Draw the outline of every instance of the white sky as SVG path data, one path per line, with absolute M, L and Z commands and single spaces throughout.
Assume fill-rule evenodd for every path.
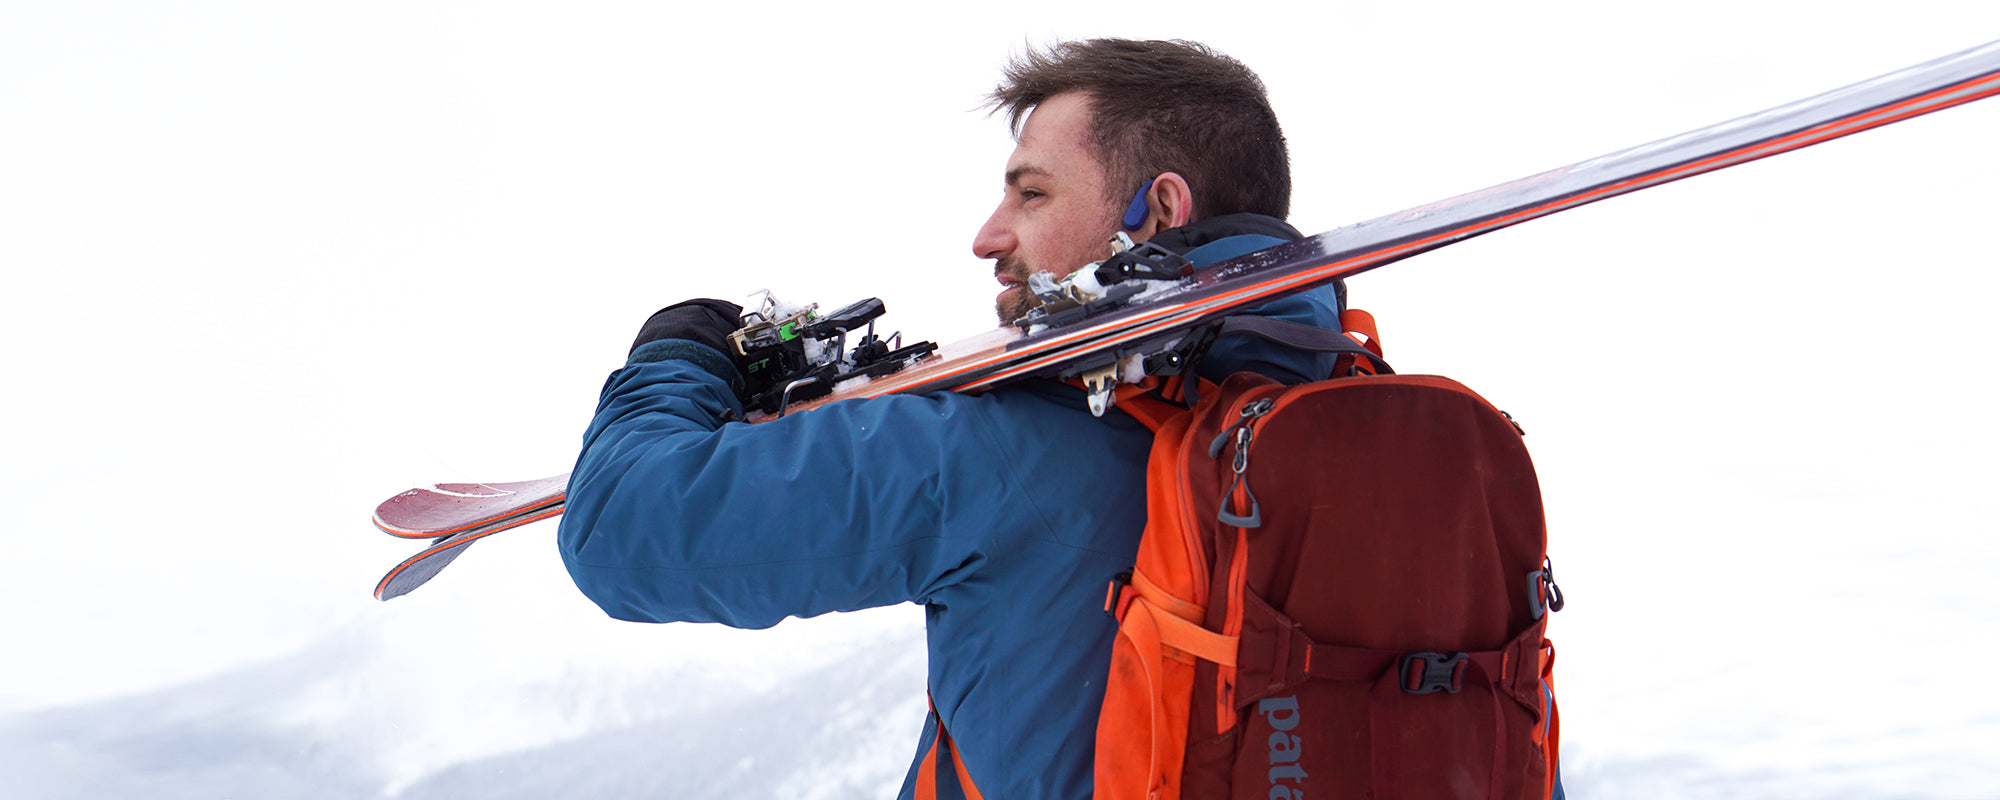
M 429 481 L 527 479 L 566 470 L 601 383 L 648 312 L 679 299 L 772 289 L 787 299 L 835 305 L 879 295 L 908 335 L 949 342 L 988 327 L 994 283 L 968 243 L 998 195 L 1005 125 L 975 111 L 1007 54 L 1055 36 L 1195 37 L 1262 73 L 1293 146 L 1296 226 L 1316 232 L 1664 137 L 2000 38 L 2000 3 L 1916 1 L 1802 17 L 1793 3 L 1696 0 L 1623 11 L 1601 3 L 1154 3 L 1099 11 L 1063 1 L 944 11 L 940 4 L 758 4 L 690 10 L 646 2 L 21 2 L 0 9 L 0 343 L 8 389 L 0 395 L 0 643 L 0 712 L 37 709 L 175 685 L 343 636 L 424 653 L 440 671 L 503 650 L 521 669 L 626 658 L 659 630 L 609 623 L 567 586 L 545 525 L 484 544 L 416 595 L 381 605 L 367 591 L 411 546 L 372 532 L 366 516 L 380 498 Z M 1354 280 L 1353 302 L 1376 313 L 1398 369 L 1456 376 L 1522 419 L 1544 475 L 1557 571 L 1574 606 L 1556 620 L 1567 737 L 1607 760 L 1691 756 L 1739 768 L 1819 764 L 1861 744 L 1793 739 L 1789 731 L 1824 725 L 1937 731 L 1946 790 L 2000 779 L 1945 767 L 2000 748 L 2000 699 L 1955 667 L 1996 656 L 1994 448 L 2000 437 L 1988 408 L 2000 103 L 1990 101 L 1506 230 Z M 772 640 L 715 633 L 746 653 Z

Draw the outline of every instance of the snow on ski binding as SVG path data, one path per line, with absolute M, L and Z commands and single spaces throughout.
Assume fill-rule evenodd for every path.
M 1060 280 L 1047 270 L 1030 274 L 1027 286 L 1042 302 L 1013 324 L 1030 334 L 1071 325 L 1144 299 L 1177 285 L 1194 273 L 1192 263 L 1185 257 L 1150 242 L 1135 243 L 1126 232 L 1119 231 L 1108 240 L 1113 254 L 1107 259 L 1081 267 Z M 1180 336 L 1173 336 L 1157 348 L 1124 348 L 1084 366 L 1064 371 L 1060 378 L 1082 380 L 1092 415 L 1101 416 L 1112 406 L 1112 392 L 1119 383 L 1137 383 L 1163 366 L 1183 363 L 1179 358 L 1162 360 L 1156 356 L 1179 352 Z M 1142 350 L 1156 350 L 1150 356 Z
M 1184 257 L 1150 242 L 1134 243 L 1127 233 L 1119 231 L 1108 240 L 1113 254 L 1103 261 L 1089 264 L 1060 279 L 1045 270 L 1028 276 L 1028 287 L 1043 303 L 1013 323 L 1025 331 L 1035 332 L 1039 326 L 1058 328 L 1122 306 L 1151 292 L 1173 286 L 1193 273 L 1192 263 Z
M 744 327 L 728 336 L 730 345 L 743 368 L 746 385 L 746 408 L 781 417 L 789 405 L 829 394 L 840 384 L 858 378 L 871 378 L 891 374 L 933 353 L 938 345 L 928 341 L 902 347 L 900 331 L 883 338 L 875 333 L 874 320 L 886 311 L 878 297 L 860 301 L 821 317 L 815 304 L 792 306 L 781 303 L 765 290 L 757 310 L 744 313 Z M 864 333 L 851 350 L 846 349 L 846 334 L 865 325 Z

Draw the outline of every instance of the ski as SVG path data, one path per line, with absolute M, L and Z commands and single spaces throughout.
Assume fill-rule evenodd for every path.
M 1493 231 L 1594 202 L 1805 147 L 2000 94 L 2000 42 L 1995 42 L 1782 106 L 1441 201 L 1401 211 L 1198 269 L 1163 288 L 1095 300 L 1026 328 L 1003 327 L 942 348 L 888 375 L 871 368 L 866 379 L 818 386 L 817 397 L 795 402 L 787 392 L 772 413 L 752 413 L 752 423 L 844 399 L 941 391 L 978 392 L 1029 377 L 1090 378 L 1094 411 L 1122 366 L 1169 349 L 1187 333 L 1241 310 Z M 432 577 L 474 540 L 560 513 L 567 474 L 530 483 L 555 487 L 556 494 L 495 494 L 470 502 L 451 502 L 468 485 L 450 484 L 404 492 L 377 509 L 376 526 L 405 538 L 445 537 L 401 565 L 378 585 L 377 598 L 397 597 Z
M 561 505 L 567 482 L 567 474 L 533 481 L 486 484 L 438 484 L 428 488 L 412 489 L 390 498 L 378 506 L 373 518 L 376 527 L 386 533 L 402 538 L 425 539 L 449 536 L 472 528 Z
M 483 523 L 464 526 L 453 533 L 439 537 L 421 551 L 400 563 L 379 580 L 374 592 L 376 599 L 385 601 L 406 594 L 428 581 L 460 555 L 472 543 L 489 535 L 559 515 L 562 511 L 561 493 L 557 493 L 553 500 L 538 506 L 501 516 Z M 567 474 L 544 480 L 566 483 Z

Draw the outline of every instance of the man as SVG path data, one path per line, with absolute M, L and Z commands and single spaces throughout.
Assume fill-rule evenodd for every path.
M 741 377 L 722 340 L 738 324 L 734 305 L 694 300 L 664 309 L 643 326 L 624 367 L 609 377 L 572 478 L 559 538 L 564 560 L 580 589 L 615 618 L 643 621 L 702 621 L 763 628 L 786 618 L 910 602 L 926 605 L 932 713 L 902 797 L 964 795 L 967 782 L 988 798 L 1084 798 L 1092 793 L 1093 739 L 1115 625 L 1100 607 L 1108 580 L 1131 565 L 1145 516 L 1144 466 L 1152 434 L 1124 415 L 1091 416 L 1081 391 L 1049 380 L 1022 382 L 981 395 L 894 396 L 838 403 L 757 425 L 741 424 Z M 974 251 L 995 264 L 1002 321 L 1018 318 L 1037 303 L 1021 285 L 1032 270 L 1066 273 L 1109 254 L 1106 239 L 1121 228 L 1206 263 L 1299 237 L 1284 222 L 1290 182 L 1282 135 L 1256 76 L 1235 61 L 1188 43 L 1097 40 L 1061 44 L 1017 61 L 993 99 L 1013 122 L 1019 145 L 1006 163 L 1004 199 L 974 239 Z M 1249 369 L 1294 382 L 1328 375 L 1333 358 L 1297 353 L 1247 338 L 1219 340 L 1204 363 L 1211 375 Z M 1330 327 L 1339 314 L 1332 290 L 1276 301 L 1258 312 Z
M 1060 276 L 1107 255 L 1105 243 L 1122 225 L 1140 242 L 1208 216 L 1237 215 L 1212 228 L 1211 236 L 1245 232 L 1293 240 L 1300 235 L 1285 224 L 1290 194 L 1289 164 L 1283 135 L 1256 76 L 1240 64 L 1193 46 L 1099 40 L 1059 45 L 1048 53 L 1030 53 L 1010 69 L 1008 80 L 992 96 L 993 105 L 1008 112 L 1019 144 L 1006 165 L 1006 198 L 974 239 L 975 255 L 996 260 L 996 273 L 1006 289 L 997 302 L 1002 323 L 1012 322 L 1038 303 L 1023 285 L 1029 273 L 1043 269 Z

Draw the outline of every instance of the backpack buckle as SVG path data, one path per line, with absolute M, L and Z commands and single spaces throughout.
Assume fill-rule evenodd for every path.
M 1426 694 L 1438 692 L 1457 693 L 1461 691 L 1464 666 L 1470 658 L 1463 652 L 1448 654 L 1426 651 L 1415 651 L 1403 655 L 1398 668 L 1402 690 L 1411 694 Z
M 1271 411 L 1276 401 L 1266 396 L 1245 404 L 1235 425 L 1222 431 L 1211 443 L 1208 450 L 1210 458 L 1217 458 L 1233 437 L 1235 447 L 1230 468 L 1235 476 L 1219 504 L 1217 519 L 1227 525 L 1240 528 L 1262 527 L 1261 512 L 1256 498 L 1247 485 L 1246 476 L 1248 456 L 1255 434 L 1254 426 L 1258 419 Z M 1240 515 L 1231 512 L 1231 499 L 1239 489 L 1243 492 L 1244 501 L 1249 507 L 1246 514 Z
M 1529 573 L 1527 577 L 1527 595 L 1532 619 L 1539 620 L 1551 611 L 1561 611 L 1564 606 L 1564 598 L 1553 576 L 1552 561 L 1545 555 L 1543 569 Z
M 1126 589 L 1130 587 L 1133 575 L 1133 570 L 1125 570 L 1112 577 L 1108 585 L 1105 606 L 1105 613 L 1114 619 L 1122 621 L 1127 605 L 1131 599 L 1126 596 Z

